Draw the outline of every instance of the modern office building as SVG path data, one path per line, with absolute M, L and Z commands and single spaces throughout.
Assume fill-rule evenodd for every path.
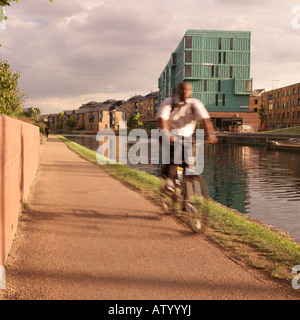
M 258 115 L 253 113 L 249 114 L 249 97 L 252 93 L 252 80 L 250 77 L 250 58 L 251 36 L 250 32 L 246 31 L 224 31 L 202 30 L 188 30 L 171 56 L 167 64 L 163 70 L 158 80 L 159 94 L 159 103 L 165 98 L 173 96 L 180 82 L 185 81 L 192 83 L 193 89 L 193 97 L 197 98 L 202 101 L 212 117 L 215 127 L 221 130 L 231 130 L 235 127 L 242 124 L 256 125 Z
M 262 93 L 262 107 L 264 108 L 265 114 L 266 127 L 269 129 L 273 129 L 284 128 L 292 126 L 300 126 L 300 83 L 291 85 L 269 91 Z

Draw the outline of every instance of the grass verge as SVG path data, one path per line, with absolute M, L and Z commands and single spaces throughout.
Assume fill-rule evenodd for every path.
M 300 127 L 298 126 L 294 126 L 296 127 L 291 127 L 279 129 L 268 131 L 261 132 L 261 133 L 276 134 L 286 134 L 297 135 L 299 134 L 300 136 Z
M 251 266 L 264 271 L 274 278 L 276 278 L 290 281 L 295 275 L 290 272 L 295 265 L 300 265 L 300 246 L 288 234 L 278 231 L 273 228 L 247 216 L 239 213 L 215 202 L 211 199 L 208 204 L 209 208 L 209 218 L 208 227 L 206 233 L 207 238 L 216 243 L 236 258 Z M 160 184 L 160 179 L 144 172 L 132 169 L 122 164 L 112 164 L 100 165 L 96 158 L 96 152 L 82 146 L 61 136 L 57 137 L 70 148 L 85 159 L 99 166 L 113 176 L 142 193 L 159 205 L 160 198 L 159 194 Z

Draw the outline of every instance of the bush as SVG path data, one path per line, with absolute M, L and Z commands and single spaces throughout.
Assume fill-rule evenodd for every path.
M 40 133 L 43 133 L 41 134 L 46 135 L 46 130 L 45 132 L 46 125 L 43 123 L 37 123 L 37 125 L 40 129 Z

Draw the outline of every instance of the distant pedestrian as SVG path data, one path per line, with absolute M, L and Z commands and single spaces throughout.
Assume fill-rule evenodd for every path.
M 50 128 L 48 127 L 45 128 L 46 137 L 48 138 L 48 134 L 50 133 Z

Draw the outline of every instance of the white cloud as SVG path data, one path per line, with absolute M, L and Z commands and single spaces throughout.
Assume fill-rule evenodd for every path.
M 298 60 L 300 48 L 300 31 L 292 28 L 292 7 L 296 4 L 296 0 L 288 2 L 281 0 L 273 1 L 265 0 L 244 2 L 236 0 L 220 1 L 188 0 L 184 1 L 174 0 L 142 0 L 138 1 L 128 0 L 88 0 L 84 1 L 74 0 L 54 1 L 53 5 L 46 0 L 26 0 L 7 8 L 8 17 L 7 30 L 0 30 L 0 56 L 8 60 L 14 70 L 20 71 L 21 75 L 20 86 L 29 93 L 28 103 L 41 107 L 43 113 L 75 108 L 91 100 L 103 101 L 109 98 L 127 99 L 136 94 L 146 94 L 153 90 L 157 90 L 157 79 L 169 58 L 171 53 L 177 46 L 187 29 L 248 30 L 252 33 L 251 75 L 254 79 L 254 87 L 271 87 L 274 77 L 278 78 L 281 85 L 299 82 L 298 76 L 300 67 Z

